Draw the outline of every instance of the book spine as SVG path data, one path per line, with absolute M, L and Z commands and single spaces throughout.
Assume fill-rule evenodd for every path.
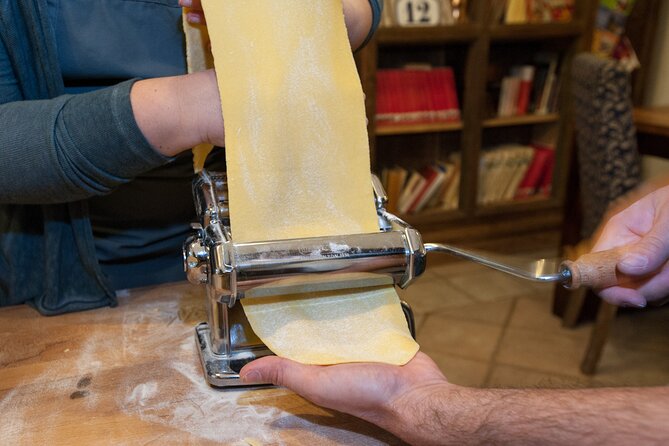
M 530 163 L 528 168 L 516 191 L 514 198 L 518 200 L 530 197 L 536 194 L 539 186 L 540 186 L 548 161 L 551 155 L 552 149 L 536 147 L 534 151 L 533 159 Z
M 517 115 L 526 115 L 529 109 L 530 98 L 535 71 L 535 67 L 530 65 L 520 67 L 519 72 L 519 76 L 520 80 L 519 85 L 517 107 Z

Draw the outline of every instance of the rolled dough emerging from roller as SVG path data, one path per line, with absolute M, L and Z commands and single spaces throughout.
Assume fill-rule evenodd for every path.
M 363 94 L 347 37 L 341 0 L 202 0 L 216 67 L 225 125 L 231 228 L 235 242 L 246 242 L 374 232 L 379 230 L 373 199 Z M 275 354 L 305 363 L 326 364 L 368 361 L 403 364 L 414 356 L 419 346 L 411 339 L 395 289 L 387 287 L 242 300 L 244 309 L 254 331 Z

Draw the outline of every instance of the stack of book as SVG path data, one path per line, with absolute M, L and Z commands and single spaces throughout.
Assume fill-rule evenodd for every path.
M 534 58 L 534 64 L 517 66 L 511 68 L 509 76 L 505 76 L 501 82 L 497 111 L 498 117 L 506 117 L 524 115 L 529 113 L 540 114 L 545 114 L 553 112 L 557 109 L 557 101 L 559 86 L 557 73 L 558 57 L 556 53 L 537 53 Z
M 444 67 L 442 68 L 423 68 L 381 69 L 377 73 L 376 114 L 377 125 L 381 127 L 397 124 L 411 124 L 460 121 L 459 103 L 456 91 L 454 75 L 452 68 Z
M 478 203 L 487 204 L 524 199 L 535 196 L 550 196 L 555 155 L 553 147 L 534 144 L 529 146 L 517 145 L 505 145 L 486 150 L 481 155 L 478 188 Z
M 457 208 L 459 195 L 460 173 L 460 163 L 458 155 L 453 155 L 448 162 L 438 162 L 418 170 L 410 170 L 400 167 L 384 169 L 382 175 L 382 180 L 388 197 L 387 210 L 392 213 L 399 214 L 413 214 L 430 209 L 448 210 Z
M 621 1 L 613 0 L 601 0 L 599 6 L 596 17 L 595 28 L 593 35 L 592 50 L 595 54 L 608 58 L 612 58 L 621 62 L 626 69 L 630 72 L 639 67 L 640 65 L 637 55 L 628 37 L 624 35 L 627 18 L 631 12 L 636 0 Z
M 536 23 L 564 22 L 572 20 L 574 11 L 574 0 L 495 0 L 492 6 L 492 10 L 495 21 L 502 21 L 509 24 Z

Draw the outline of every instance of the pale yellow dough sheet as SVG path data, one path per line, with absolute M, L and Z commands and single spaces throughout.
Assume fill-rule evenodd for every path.
M 273 352 L 281 352 L 280 356 L 295 358 L 305 364 L 326 364 L 370 361 L 403 364 L 414 354 L 417 346 L 411 337 L 407 335 L 407 324 L 402 311 L 398 309 L 398 297 L 391 288 L 368 287 L 337 292 L 317 293 L 269 298 L 250 299 L 243 302 L 246 315 L 256 333 Z
M 202 0 L 216 67 L 226 133 L 226 152 L 232 235 L 236 242 L 245 242 L 375 232 L 379 230 L 373 199 L 363 93 L 346 33 L 341 0 Z M 404 364 L 415 355 L 418 345 L 411 339 L 394 287 L 317 294 L 307 294 L 271 299 L 244 299 L 243 305 L 254 331 L 278 355 L 305 363 L 322 364 L 369 361 Z
M 209 39 L 206 27 L 201 25 L 192 24 L 187 21 L 186 16 L 189 10 L 188 8 L 184 8 L 182 12 L 182 21 L 186 43 L 186 56 L 188 73 L 203 71 L 209 69 L 214 68 L 213 59 L 209 46 Z M 207 155 L 213 150 L 213 145 L 204 143 L 197 146 L 192 149 L 193 155 L 193 166 L 196 173 L 203 170 Z

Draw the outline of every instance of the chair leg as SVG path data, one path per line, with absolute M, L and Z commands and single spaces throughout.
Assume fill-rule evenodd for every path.
M 562 326 L 566 328 L 572 328 L 576 326 L 581 313 L 587 292 L 587 288 L 581 288 L 571 292 L 570 291 L 562 319 Z
M 590 340 L 580 367 L 581 371 L 585 374 L 590 375 L 594 374 L 602 354 L 605 343 L 613 321 L 617 312 L 618 307 L 602 300 L 591 334 Z
M 583 315 L 584 307 L 588 294 L 588 288 L 583 288 L 576 290 L 567 290 L 561 284 L 556 284 L 554 295 L 554 313 L 558 314 L 562 319 L 562 326 L 566 328 L 574 328 Z M 588 239 L 584 239 L 574 246 L 568 245 L 563 247 L 564 258 L 574 260 L 591 251 L 592 242 Z M 561 303 L 561 308 L 557 306 Z

